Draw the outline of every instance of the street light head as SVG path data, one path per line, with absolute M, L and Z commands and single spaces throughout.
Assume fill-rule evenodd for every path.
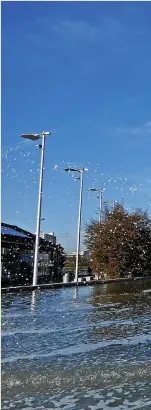
M 39 139 L 40 139 L 41 135 L 39 134 L 22 134 L 21 137 L 27 139 L 34 141 L 35 141 Z
M 44 131 L 40 134 L 22 134 L 21 137 L 27 139 L 34 141 L 38 140 L 39 139 L 44 135 L 46 136 L 51 135 L 51 132 L 44 132 Z
M 75 177 L 74 180 L 80 180 L 80 177 Z
M 98 192 L 104 192 L 105 188 L 89 188 L 89 191 Z
M 95 188 L 89 188 L 88 191 L 97 192 L 97 189 Z
M 69 168 L 64 168 L 64 171 L 69 172 L 74 172 L 78 171 L 78 169 L 67 167 Z
M 83 173 L 84 171 L 88 171 L 88 168 L 75 168 L 70 167 L 63 169 L 67 172 L 76 172 Z

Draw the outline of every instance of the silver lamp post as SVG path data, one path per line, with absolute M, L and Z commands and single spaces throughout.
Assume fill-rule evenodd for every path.
M 75 179 L 81 180 L 80 181 L 80 192 L 79 205 L 78 222 L 77 238 L 77 242 L 76 259 L 75 276 L 75 281 L 78 285 L 78 268 L 79 260 L 80 242 L 81 225 L 82 207 L 83 187 L 83 181 L 84 171 L 88 171 L 88 169 L 86 168 L 69 168 L 71 167 L 63 169 L 67 172 L 76 172 L 80 173 L 80 176 Z
M 102 219 L 103 203 L 103 196 L 104 188 L 89 188 L 89 191 L 93 192 L 97 192 L 100 194 L 98 195 L 99 201 L 99 222 L 100 224 L 102 223 Z
M 44 132 L 44 131 L 40 134 L 22 134 L 21 137 L 28 139 L 32 141 L 35 141 L 41 138 L 42 138 L 42 144 L 37 145 L 40 150 L 41 148 L 41 158 L 40 169 L 39 188 L 38 200 L 37 219 L 36 233 L 35 242 L 35 247 L 34 262 L 33 281 L 33 286 L 37 286 L 38 274 L 38 265 L 39 245 L 40 228 L 41 216 L 42 197 L 43 181 L 44 162 L 45 142 L 45 137 L 52 134 L 49 132 Z

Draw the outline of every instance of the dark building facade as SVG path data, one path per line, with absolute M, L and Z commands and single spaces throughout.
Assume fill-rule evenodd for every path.
M 31 283 L 32 279 L 34 259 L 35 239 L 35 235 L 18 227 L 18 226 L 2 223 L 1 226 L 1 275 L 2 285 L 7 283 L 11 284 L 22 283 Z M 53 280 L 61 280 L 62 269 L 65 261 L 64 250 L 60 245 L 56 245 L 41 238 L 39 238 L 39 251 L 38 274 L 38 283 Z

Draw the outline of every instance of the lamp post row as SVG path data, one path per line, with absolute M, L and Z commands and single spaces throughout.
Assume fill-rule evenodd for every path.
M 21 137 L 34 141 L 42 139 L 42 144 L 36 145 L 41 151 L 40 173 L 39 182 L 38 202 L 37 215 L 36 235 L 35 240 L 34 268 L 33 273 L 33 286 L 37 286 L 38 272 L 38 264 L 39 248 L 40 226 L 41 220 L 45 219 L 41 217 L 42 200 L 43 182 L 44 161 L 45 145 L 45 137 L 51 135 L 51 132 L 47 132 L 43 131 L 42 133 L 38 134 L 22 134 Z M 80 190 L 79 205 L 78 222 L 77 239 L 76 260 L 75 277 L 75 281 L 78 285 L 78 268 L 79 260 L 80 242 L 81 224 L 82 208 L 83 186 L 83 182 L 84 172 L 89 170 L 86 168 L 73 168 L 70 167 L 63 169 L 67 172 L 75 172 L 79 173 L 79 177 L 75 179 L 80 181 Z M 89 191 L 98 192 L 99 204 L 99 223 L 102 224 L 103 199 L 104 188 L 89 188 Z M 118 201 L 113 201 L 113 207 L 115 210 L 115 203 Z

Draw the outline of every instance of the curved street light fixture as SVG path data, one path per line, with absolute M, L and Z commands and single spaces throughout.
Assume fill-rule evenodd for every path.
M 102 219 L 103 205 L 103 193 L 105 189 L 106 188 L 89 188 L 88 191 L 100 193 L 99 194 L 97 197 L 99 198 L 99 221 L 100 225 L 102 223 Z

